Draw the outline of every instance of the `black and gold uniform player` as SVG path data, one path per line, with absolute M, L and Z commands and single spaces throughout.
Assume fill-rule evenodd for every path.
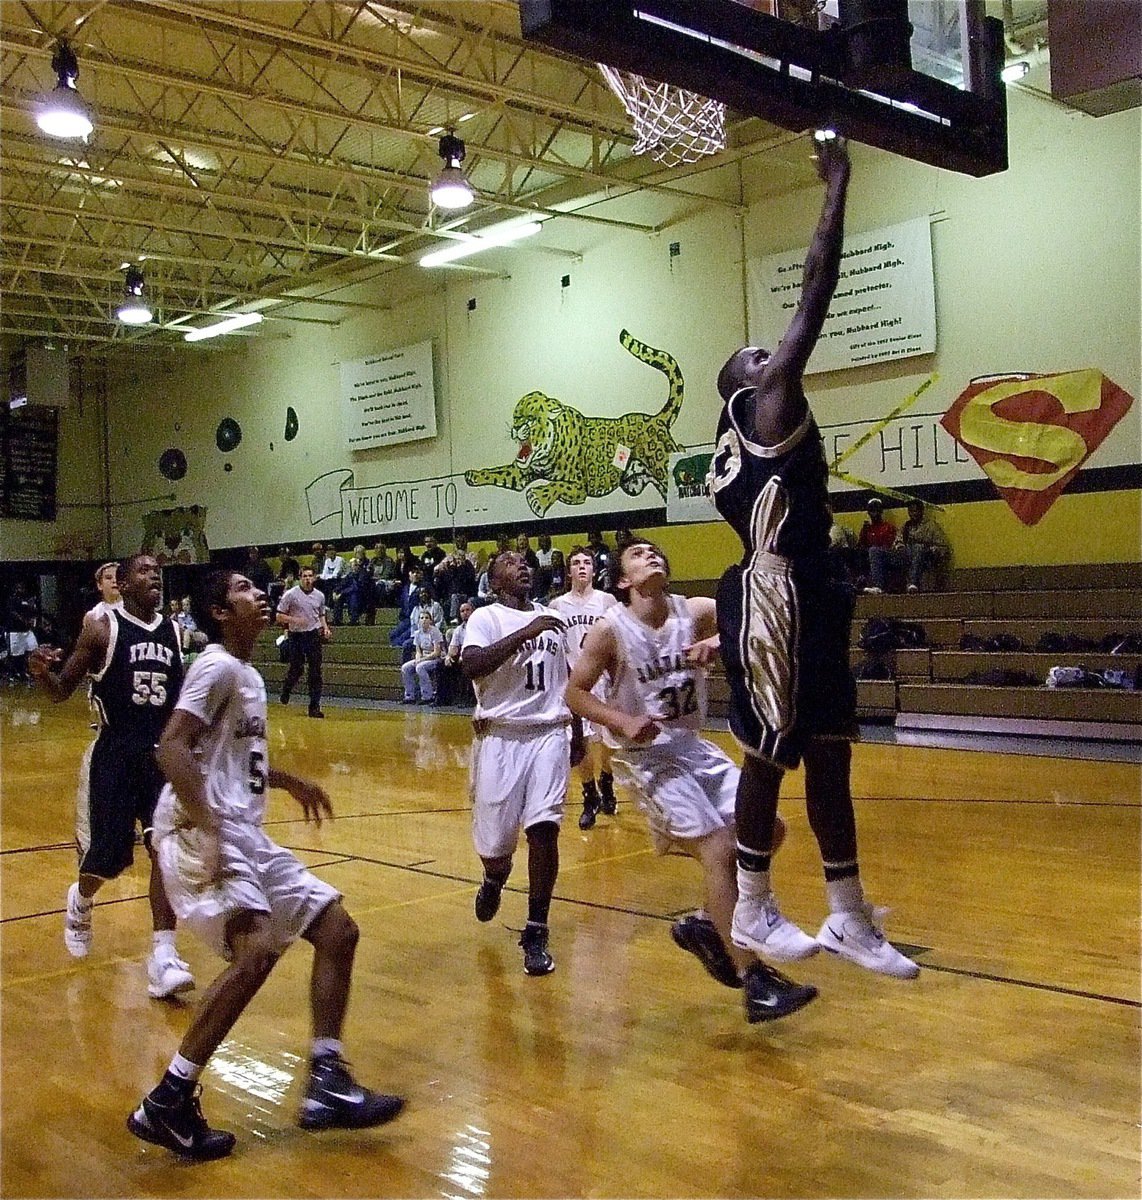
M 171 619 L 162 617 L 160 570 L 154 557 L 136 554 L 121 565 L 118 578 L 123 605 L 86 619 L 74 649 L 58 672 L 52 668 L 62 657 L 61 651 L 44 646 L 29 661 L 29 671 L 55 702 L 66 700 L 85 677 L 91 676 L 91 700 L 99 716 L 98 735 L 81 772 L 77 800 L 78 879 L 68 890 L 64 934 L 66 947 L 74 957 L 86 957 L 91 947 L 93 898 L 100 887 L 132 864 L 136 823 L 140 823 L 151 862 L 149 895 L 153 926 L 153 948 L 148 963 L 148 994 L 159 999 L 191 990 L 195 981 L 175 948 L 175 920 L 149 842 L 155 805 L 163 783 L 153 752 L 177 699 L 183 676 L 179 635 Z
M 746 752 L 736 800 L 739 898 L 731 930 L 734 944 L 765 955 L 791 932 L 772 893 L 769 868 L 779 791 L 784 771 L 805 761 L 807 814 L 822 856 L 830 912 L 817 935 L 816 944 L 874 971 L 905 978 L 917 976 L 919 968 L 884 939 L 860 882 L 854 812 L 850 789 L 851 741 L 856 737 L 855 686 L 848 663 L 852 602 L 850 589 L 832 575 L 828 555 L 828 474 L 822 439 L 804 394 L 803 373 L 821 332 L 839 276 L 850 162 L 843 140 L 820 141 L 816 166 L 826 188 L 824 206 L 806 258 L 801 298 L 793 320 L 775 352 L 748 346 L 732 354 L 717 377 L 723 404 L 708 484 L 714 504 L 743 541 L 744 558 L 723 575 L 717 597 L 720 644 L 731 691 L 731 730 Z

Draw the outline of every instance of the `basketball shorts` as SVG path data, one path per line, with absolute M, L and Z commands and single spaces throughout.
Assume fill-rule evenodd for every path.
M 81 763 L 77 793 L 76 834 L 80 873 L 107 879 L 114 879 L 133 862 L 136 824 L 141 825 L 148 846 L 156 802 L 164 782 L 154 758 L 153 747 L 141 747 L 127 743 L 104 732 L 88 748 Z
M 647 819 L 655 852 L 666 854 L 674 843 L 700 838 L 734 823 L 735 803 L 740 769 L 718 746 L 692 734 L 684 734 L 667 743 L 645 747 L 625 747 L 613 753 L 628 781 L 634 788 L 638 805 Z
M 856 738 L 856 687 L 849 664 L 849 644 L 853 605 L 851 589 L 826 577 L 807 583 L 794 577 L 785 560 L 760 554 L 749 567 L 730 566 L 718 587 L 717 612 L 722 654 L 731 695 L 730 727 L 743 749 L 786 769 L 798 767 L 807 741 L 817 738 Z
M 491 730 L 477 735 L 473 742 L 470 773 L 470 794 L 473 807 L 473 839 L 477 853 L 483 858 L 507 857 L 514 852 L 520 831 L 542 822 L 561 823 L 570 774 L 570 737 L 567 725 L 549 726 L 518 726 L 494 725 Z
M 270 918 L 275 942 L 283 950 L 296 940 L 340 893 L 308 871 L 293 854 L 274 843 L 259 826 L 224 820 L 218 838 L 221 871 L 219 879 L 208 878 L 205 871 L 207 832 L 198 827 L 178 827 L 157 839 L 156 852 L 168 898 L 181 926 L 186 926 L 226 960 L 232 956 L 226 937 L 227 923 L 240 912 L 266 913 Z

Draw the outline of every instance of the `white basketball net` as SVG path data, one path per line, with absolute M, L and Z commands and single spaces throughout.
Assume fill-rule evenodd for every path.
M 599 68 L 607 82 L 622 102 L 633 123 L 637 139 L 633 154 L 649 153 L 651 157 L 669 167 L 696 161 L 704 156 L 716 153 L 725 148 L 725 105 L 718 101 L 600 63 Z

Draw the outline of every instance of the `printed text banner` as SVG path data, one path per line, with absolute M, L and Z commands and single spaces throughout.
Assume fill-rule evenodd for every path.
M 839 282 L 816 349 L 809 361 L 806 375 L 933 352 L 937 348 L 930 221 L 924 216 L 901 224 L 850 236 L 844 242 Z M 773 350 L 787 329 L 800 300 L 806 248 L 767 257 L 748 263 L 750 342 Z
M 361 450 L 436 437 L 437 431 L 431 341 L 383 352 L 341 364 L 341 386 L 343 415 L 347 444 L 350 450 Z

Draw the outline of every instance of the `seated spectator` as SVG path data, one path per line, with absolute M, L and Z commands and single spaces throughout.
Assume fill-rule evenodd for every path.
M 347 607 L 350 625 L 356 626 L 364 614 L 369 625 L 374 624 L 377 604 L 374 583 L 373 565 L 366 556 L 364 546 L 357 545 L 345 575 L 334 583 L 334 598 L 332 604 L 333 624 L 340 625 L 342 611 Z
M 440 631 L 432 621 L 430 612 L 426 609 L 421 609 L 416 633 L 412 637 L 413 656 L 402 664 L 401 671 L 404 691 L 403 703 L 416 703 L 415 683 L 419 683 L 419 704 L 434 704 L 436 697 L 435 678 L 443 658 L 443 639 Z
M 434 589 L 450 619 L 455 621 L 461 604 L 476 594 L 478 581 L 475 566 L 475 555 L 467 550 L 467 537 L 457 532 L 453 551 L 438 564 L 434 573 Z
M 285 590 L 295 585 L 300 573 L 300 565 L 289 546 L 283 545 L 278 552 L 279 564 L 277 577 L 271 581 L 268 591 L 271 608 L 275 610 L 278 603 Z
M 427 535 L 425 539 L 425 548 L 420 557 L 420 561 L 426 578 L 431 579 L 437 566 L 445 559 L 445 551 L 439 546 L 435 535 Z
M 422 585 L 422 569 L 417 563 L 410 570 L 408 581 L 401 588 L 398 595 L 398 620 L 389 637 L 390 645 L 401 650 L 409 643 L 414 626 L 412 624 L 412 611 L 416 607 L 418 595 Z
M 247 553 L 247 558 L 243 568 L 243 572 L 259 590 L 268 593 L 273 574 L 272 570 L 269 564 L 264 558 L 258 546 L 249 546 Z
M 402 644 L 402 662 L 411 657 L 414 647 L 414 636 L 420 627 L 420 618 L 426 612 L 443 638 L 445 623 L 443 608 L 435 598 L 431 587 L 426 584 L 418 588 L 416 604 L 410 612 L 409 625 L 409 632 Z
M 552 548 L 550 535 L 540 534 L 538 538 L 538 548 L 535 554 L 538 564 L 533 590 L 538 598 L 544 600 L 563 591 L 565 579 L 565 565 L 563 552 Z
M 476 607 L 481 607 L 494 602 L 494 593 L 492 589 L 487 568 L 485 567 L 484 571 L 479 576 L 475 601 Z
M 311 553 L 311 563 L 302 565 L 311 565 L 315 574 L 319 574 L 322 569 L 325 559 L 325 548 L 322 542 L 316 542 L 312 544 Z
M 638 540 L 634 532 L 627 527 L 623 527 L 615 531 L 615 554 L 620 557 L 624 549 Z
M 906 575 L 906 588 L 909 593 L 919 592 L 923 574 L 927 570 L 943 570 L 950 560 L 951 548 L 944 531 L 932 517 L 926 514 L 926 507 L 921 500 L 911 500 L 907 506 L 908 518 L 893 546 L 887 549 L 875 545 L 869 547 L 870 585 L 865 590 L 874 594 L 886 590 L 888 572 L 891 567 L 904 568 Z
M 846 582 L 854 583 L 858 568 L 858 560 L 856 538 L 852 531 L 839 523 L 835 518 L 831 504 L 827 508 L 832 521 L 829 531 L 829 546 L 828 553 L 835 577 Z
M 873 497 L 867 502 L 866 509 L 869 518 L 863 524 L 858 537 L 858 549 L 860 553 L 862 574 L 868 577 L 871 572 L 869 550 L 874 547 L 887 550 L 895 544 L 897 530 L 895 526 L 883 517 L 883 503 L 879 498 Z M 884 590 L 873 585 L 864 588 L 866 592 L 875 592 Z
M 386 542 L 379 538 L 374 547 L 374 556 L 372 561 L 375 591 L 375 604 L 382 606 L 396 605 L 401 583 L 399 566 L 396 560 L 389 552 Z
M 440 698 L 443 703 L 467 703 L 474 704 L 474 696 L 470 684 L 459 665 L 460 654 L 464 643 L 467 623 L 474 610 L 474 605 L 469 601 L 464 601 L 459 608 L 460 623 L 453 628 L 448 637 L 446 654 L 438 678 Z
M 319 585 L 331 585 L 342 578 L 346 571 L 346 565 L 343 558 L 339 555 L 334 545 L 330 543 L 325 547 L 324 560 L 318 574 Z M 331 587 L 322 586 L 321 590 L 327 595 L 336 590 Z
M 421 570 L 423 575 L 423 568 L 418 557 L 413 552 L 410 546 L 406 545 L 398 548 L 397 555 L 398 572 L 402 586 L 409 582 L 410 572 L 415 568 Z
M 593 555 L 595 564 L 595 576 L 593 586 L 598 590 L 610 591 L 612 586 L 611 572 L 613 553 L 603 538 L 601 530 L 595 529 L 588 532 L 587 545 Z

